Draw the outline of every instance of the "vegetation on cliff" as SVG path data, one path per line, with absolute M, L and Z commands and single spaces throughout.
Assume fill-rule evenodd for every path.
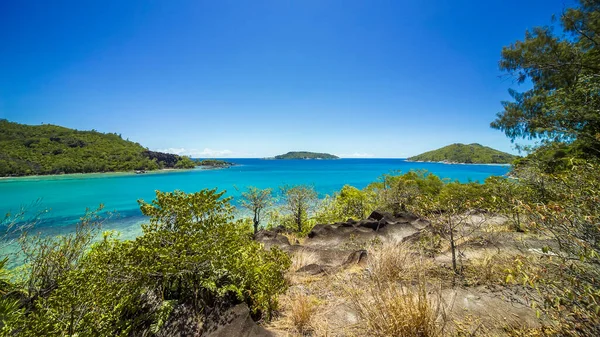
M 176 155 L 150 151 L 137 143 L 122 139 L 120 135 L 112 133 L 102 133 L 95 131 L 80 131 L 53 125 L 42 125 L 34 126 L 15 123 L 0 119 L 0 176 L 20 176 L 24 175 L 105 172 L 140 170 L 153 170 L 163 168 L 192 168 L 196 165 L 189 158 Z
M 285 154 L 275 156 L 274 158 L 277 159 L 340 159 L 337 156 L 325 153 L 319 153 L 303 151 L 293 151 Z
M 460 163 L 487 164 L 511 164 L 517 157 L 513 155 L 506 153 L 475 143 L 466 145 L 457 143 L 458 144 L 452 144 L 436 150 L 426 152 L 419 155 L 408 158 L 409 161 L 439 162 Z

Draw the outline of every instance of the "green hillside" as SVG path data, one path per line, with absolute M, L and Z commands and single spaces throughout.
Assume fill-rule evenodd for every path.
M 137 170 L 153 170 L 163 168 L 190 168 L 196 165 L 189 158 L 176 155 L 150 151 L 137 143 L 122 139 L 120 135 L 112 133 L 102 133 L 95 131 L 80 131 L 53 125 L 26 125 L 0 120 L 0 176 L 13 176 L 76 173 L 107 172 Z
M 319 153 L 303 151 L 293 151 L 282 155 L 275 156 L 274 158 L 277 159 L 340 159 L 337 156 L 325 153 Z
M 436 150 L 431 151 L 415 156 L 408 158 L 409 161 L 440 162 L 459 163 L 499 164 L 509 164 L 518 157 L 504 152 L 503 152 L 475 143 L 466 145 L 464 144 L 452 144 Z

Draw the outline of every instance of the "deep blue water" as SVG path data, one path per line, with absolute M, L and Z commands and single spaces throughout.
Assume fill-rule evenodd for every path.
M 45 233 L 63 233 L 73 230 L 75 221 L 84 214 L 86 208 L 95 208 L 102 202 L 106 210 L 115 211 L 119 214 L 106 224 L 106 228 L 120 230 L 125 238 L 139 234 L 139 223 L 143 220 L 136 201 L 140 198 L 151 202 L 155 190 L 170 191 L 178 189 L 187 192 L 192 192 L 207 188 L 216 188 L 227 191 L 227 196 L 238 197 L 243 189 L 247 186 L 277 189 L 280 185 L 312 184 L 321 196 L 335 192 L 346 184 L 361 188 L 376 180 L 383 174 L 398 170 L 404 172 L 414 169 L 425 169 L 443 178 L 462 181 L 481 181 L 492 175 L 505 175 L 510 168 L 506 166 L 484 165 L 461 165 L 430 163 L 414 163 L 399 159 L 352 159 L 330 160 L 273 160 L 251 159 L 229 159 L 239 165 L 227 169 L 209 170 L 200 169 L 162 173 L 151 173 L 139 175 L 129 174 L 104 174 L 17 178 L 0 180 L 0 215 L 10 211 L 14 212 L 24 206 L 29 207 L 30 212 L 43 209 L 48 210 L 38 228 Z

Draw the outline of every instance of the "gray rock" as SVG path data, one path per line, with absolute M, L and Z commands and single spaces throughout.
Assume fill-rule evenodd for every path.
M 201 335 L 204 337 L 271 337 L 275 335 L 264 328 L 257 325 L 250 315 L 249 307 L 245 304 L 238 304 L 223 313 L 216 322 L 211 322 L 205 331 L 207 331 Z

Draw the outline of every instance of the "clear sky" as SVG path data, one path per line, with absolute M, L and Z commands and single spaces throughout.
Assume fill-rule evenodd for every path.
M 489 127 L 511 87 L 518 88 L 513 79 L 504 77 L 498 68 L 501 48 L 524 36 L 525 28 L 550 24 L 550 17 L 572 3 L 568 0 L 387 0 L 334 0 L 203 1 L 199 0 L 37 1 L 0 1 L 0 118 L 27 124 L 51 123 L 73 128 L 118 133 L 147 147 L 201 157 L 264 157 L 295 150 L 326 152 L 348 157 L 405 157 L 456 142 L 476 142 L 514 153 L 513 146 L 503 133 Z

